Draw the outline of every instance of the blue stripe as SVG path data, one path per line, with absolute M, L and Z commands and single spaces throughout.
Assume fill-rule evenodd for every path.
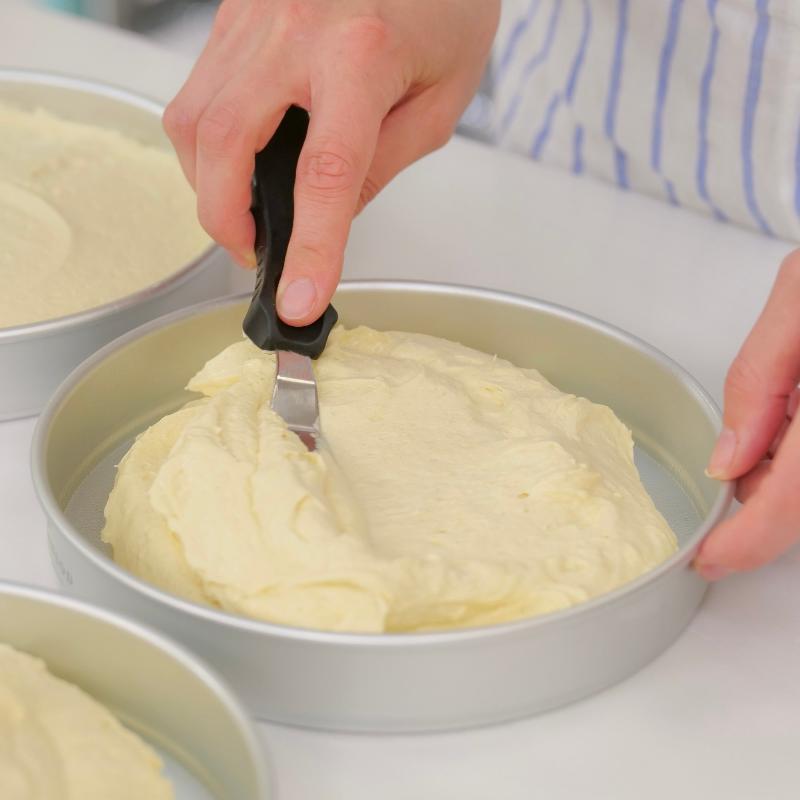
M 628 189 L 629 185 L 627 173 L 627 159 L 625 154 L 619 147 L 615 145 L 614 150 L 614 162 L 618 186 L 623 189 Z
M 755 189 L 753 158 L 753 144 L 755 117 L 760 89 L 764 54 L 769 27 L 768 0 L 756 0 L 757 21 L 751 47 L 750 62 L 744 106 L 744 114 L 741 139 L 744 190 L 747 207 L 761 231 L 769 236 L 773 234 L 758 205 Z
M 562 0 L 555 0 L 552 8 L 543 42 L 539 49 L 526 64 L 523 70 L 517 90 L 501 122 L 500 129 L 500 136 L 504 136 L 513 122 L 523 95 L 524 86 L 538 67 L 546 61 L 553 43 L 562 7 Z
M 711 88 L 714 75 L 720 32 L 717 22 L 716 13 L 717 0 L 707 0 L 707 7 L 712 26 L 711 37 L 707 59 L 701 80 L 699 118 L 699 141 L 698 156 L 696 168 L 696 177 L 698 192 L 700 196 L 706 203 L 716 218 L 722 221 L 727 221 L 727 217 L 710 196 L 707 184 L 707 178 L 709 151 L 708 123 L 710 114 L 711 102 Z
M 584 131 L 583 126 L 577 125 L 574 132 L 573 147 L 573 164 L 572 171 L 576 174 L 581 174 L 584 168 L 583 157 L 583 147 Z
M 532 158 L 539 159 L 550 134 L 555 113 L 565 99 L 571 104 L 576 90 L 578 78 L 585 58 L 591 27 L 591 13 L 588 0 L 583 0 L 583 25 L 580 39 L 564 89 L 553 94 L 547 108 L 543 122 L 535 137 L 531 150 Z
M 542 125 L 536 136 L 531 150 L 531 154 L 534 159 L 539 159 L 541 155 L 542 150 L 550 132 L 555 112 L 560 103 L 562 97 L 560 93 L 555 93 L 552 97 L 548 105 Z
M 674 53 L 677 37 L 683 0 L 672 0 L 669 13 L 666 33 L 661 53 L 655 105 L 653 117 L 653 134 L 651 150 L 651 164 L 654 170 L 661 172 L 662 131 L 664 108 L 668 91 L 671 65 Z
M 572 103 L 577 84 L 578 78 L 584 62 L 590 34 L 591 30 L 592 20 L 590 5 L 588 0 L 583 0 L 583 27 L 579 47 L 573 62 L 566 88 L 566 98 L 568 103 Z
M 628 6 L 628 0 L 618 0 L 618 23 L 605 116 L 605 135 L 614 142 L 614 156 L 617 181 L 618 185 L 623 188 L 628 188 L 626 156 L 614 140 L 617 107 L 621 82 L 624 46 L 627 32 Z
M 495 82 L 499 82 L 502 76 L 507 70 L 512 60 L 518 45 L 524 34 L 531 26 L 541 4 L 541 0 L 531 0 L 528 10 L 525 16 L 517 21 L 512 30 L 507 41 L 505 49 L 500 59 L 494 78 Z
M 661 176 L 662 165 L 661 160 L 664 110 L 668 93 L 670 75 L 680 22 L 683 0 L 672 0 L 669 11 L 667 28 L 661 53 L 654 111 L 653 116 L 653 133 L 651 149 L 651 166 Z M 677 204 L 674 186 L 670 181 L 664 179 L 665 191 L 671 203 Z

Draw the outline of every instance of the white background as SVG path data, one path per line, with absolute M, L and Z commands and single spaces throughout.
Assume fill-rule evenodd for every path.
M 636 676 L 593 698 L 534 719 L 477 730 L 436 736 L 360 736 L 325 734 L 260 724 L 282 800 L 443 800 L 599 798 L 638 800 L 668 798 L 795 798 L 800 796 L 800 775 L 796 767 L 800 742 L 800 554 L 796 552 L 756 574 L 732 578 L 713 588 L 695 621 L 675 645 Z M 719 400 L 726 367 L 763 304 L 786 245 L 583 179 L 575 179 L 461 139 L 404 173 L 357 221 L 348 254 L 346 277 L 424 278 L 506 289 L 568 305 L 614 323 L 646 339 L 687 367 Z M 0 3 L 0 62 L 100 78 L 167 100 L 181 84 L 190 64 L 139 39 L 76 20 L 24 9 L 10 0 Z M 0 577 L 55 588 L 45 543 L 44 522 L 29 479 L 28 450 L 34 419 L 0 424 Z M 253 278 L 239 275 L 236 282 L 244 290 Z

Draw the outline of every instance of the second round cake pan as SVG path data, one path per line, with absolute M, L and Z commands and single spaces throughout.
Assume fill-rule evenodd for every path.
M 227 257 L 218 246 L 211 246 L 189 263 L 175 265 L 175 270 L 167 278 L 108 304 L 54 319 L 0 329 L 0 374 L 3 378 L 0 394 L 0 421 L 39 413 L 54 390 L 72 369 L 97 349 L 123 333 L 169 312 L 230 291 L 230 270 Z M 65 119 L 94 124 L 123 132 L 144 143 L 166 149 L 170 146 L 161 127 L 162 105 L 123 89 L 84 79 L 26 70 L 0 69 L 0 102 L 31 110 L 42 108 Z
M 126 619 L 59 594 L 0 581 L 0 641 L 44 661 L 52 674 L 81 688 L 115 714 L 123 724 L 144 739 L 159 755 L 175 791 L 175 800 L 268 800 L 273 796 L 264 752 L 246 714 L 227 687 L 193 655 L 156 633 Z
M 679 538 L 679 552 L 649 573 L 615 591 L 575 607 L 539 617 L 484 628 L 413 634 L 345 634 L 293 628 L 239 617 L 168 594 L 117 567 L 100 539 L 104 507 L 119 459 L 138 432 L 193 397 L 182 387 L 207 359 L 240 338 L 246 297 L 207 303 L 150 323 L 110 344 L 75 371 L 60 388 L 40 420 L 33 445 L 33 478 L 47 518 L 53 564 L 66 589 L 155 625 L 197 651 L 228 678 L 257 717 L 311 727 L 356 731 L 418 731 L 472 726 L 535 713 L 579 699 L 625 678 L 656 656 L 676 638 L 695 613 L 707 586 L 689 566 L 701 539 L 727 511 L 733 487 L 710 480 L 703 471 L 720 423 L 718 409 L 700 386 L 670 359 L 632 336 L 579 313 L 530 299 L 469 288 L 420 283 L 359 282 L 343 284 L 334 301 L 346 326 L 362 324 L 385 330 L 410 330 L 444 337 L 537 369 L 561 389 L 610 405 L 635 434 L 637 463 L 645 486 Z

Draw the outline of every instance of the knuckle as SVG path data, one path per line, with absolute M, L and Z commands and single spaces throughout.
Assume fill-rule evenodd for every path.
M 736 570 L 752 570 L 769 563 L 800 539 L 800 526 L 797 522 L 797 502 L 790 502 L 784 506 L 775 501 L 774 487 L 767 486 L 774 479 L 769 475 L 758 490 L 761 500 L 755 495 L 748 499 L 745 505 L 733 518 L 734 523 L 740 517 L 737 527 L 737 534 L 728 547 L 727 563 Z M 748 510 L 748 504 L 755 504 L 754 508 Z
M 751 545 L 734 554 L 731 560 L 731 566 L 737 571 L 751 571 L 757 569 L 769 560 L 768 556 L 760 552 L 760 548 L 756 545 Z
M 165 109 L 162 119 L 162 125 L 169 138 L 174 142 L 183 142 L 190 141 L 194 136 L 196 125 L 196 120 L 194 115 L 186 109 L 180 99 L 176 97 Z
M 742 395 L 756 393 L 764 393 L 767 389 L 764 378 L 757 366 L 746 356 L 740 353 L 733 361 L 727 373 L 725 384 L 725 394 Z
M 440 148 L 447 144 L 453 133 L 458 118 L 458 114 L 453 114 L 440 108 L 431 111 L 429 116 L 427 128 L 427 138 L 431 149 L 435 150 Z
M 778 554 L 779 550 L 768 531 L 757 527 L 746 536 L 743 536 L 731 549 L 729 560 L 731 566 L 737 570 L 746 571 L 753 570 L 771 561 Z
M 223 0 L 218 9 L 213 22 L 211 30 L 211 39 L 218 40 L 224 38 L 230 30 L 235 20 L 234 9 L 234 3 L 230 0 Z
M 293 252 L 294 262 L 310 266 L 316 271 L 321 271 L 329 268 L 335 264 L 336 258 L 331 248 L 321 243 L 318 239 L 312 238 L 304 238 L 294 244 Z
M 212 34 L 217 37 L 223 37 L 234 27 L 236 23 L 253 5 L 245 0 L 222 0 L 214 17 L 212 30 Z M 256 2 L 256 6 L 261 5 Z
M 760 541 L 760 537 L 742 536 L 737 519 L 734 517 L 728 528 L 723 539 L 719 540 L 716 534 L 711 534 L 714 539 L 714 551 L 713 562 L 728 569 L 736 571 L 747 571 L 755 569 L 767 561 L 769 556 L 763 551 L 763 546 Z
M 342 37 L 345 45 L 355 60 L 369 62 L 374 60 L 386 51 L 390 43 L 390 29 L 384 20 L 375 15 L 366 15 L 349 19 L 345 25 Z
M 787 413 L 786 415 L 788 419 L 793 420 L 797 415 L 799 409 L 800 411 L 800 388 L 796 388 L 790 395 L 787 405 Z
M 780 275 L 800 287 L 800 249 L 796 249 L 783 259 L 780 269 Z
M 306 35 L 314 20 L 314 8 L 301 0 L 285 0 L 281 12 L 273 21 L 273 26 L 279 39 L 286 41 L 293 41 Z
M 381 187 L 375 180 L 368 176 L 363 182 L 359 197 L 357 209 L 360 211 L 376 197 L 379 192 Z
M 453 133 L 454 127 L 449 121 L 445 122 L 436 121 L 430 130 L 431 138 L 431 145 L 434 150 L 444 147 L 449 141 Z
M 227 150 L 240 138 L 242 127 L 240 115 L 236 108 L 229 104 L 219 104 L 213 106 L 202 115 L 197 123 L 197 139 L 198 145 L 202 150 L 215 154 L 223 153 Z
M 211 203 L 198 197 L 197 214 L 200 224 L 209 235 L 218 242 L 224 244 L 226 228 L 226 219 L 224 209 L 217 204 Z
M 305 186 L 323 198 L 338 199 L 352 190 L 355 182 L 355 155 L 344 146 L 338 143 L 328 142 L 323 143 L 303 160 L 299 176 Z

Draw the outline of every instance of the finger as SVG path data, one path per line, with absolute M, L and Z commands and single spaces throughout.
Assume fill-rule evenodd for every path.
M 776 435 L 768 450 L 767 454 L 770 458 L 774 457 L 782 443 L 786 432 L 792 420 L 796 414 L 800 397 L 800 391 L 796 390 L 790 396 L 788 400 L 785 418 L 780 424 Z
M 425 155 L 443 146 L 452 135 L 458 116 L 442 113 L 442 108 L 435 105 L 436 95 L 430 90 L 424 93 L 405 102 L 391 111 L 381 125 L 375 152 L 360 192 L 356 213 L 360 212 L 400 171 Z
M 709 463 L 709 474 L 718 478 L 729 479 L 741 476 L 754 467 L 765 454 L 787 412 L 788 401 L 797 386 L 800 375 L 800 252 L 795 251 L 783 263 L 765 308 L 729 370 L 725 388 L 724 427 Z
M 738 512 L 715 528 L 702 545 L 695 561 L 698 571 L 705 576 L 713 579 L 733 571 L 753 569 L 770 561 L 785 551 L 800 538 L 800 425 L 795 420 L 788 430 L 782 446 L 768 468 L 754 474 L 752 493 L 746 491 L 746 501 Z
M 800 406 L 800 386 L 791 393 L 787 406 L 787 417 L 790 419 L 794 419 Z
M 262 149 L 273 134 L 289 104 L 288 91 L 275 86 L 262 88 L 258 76 L 252 74 L 231 84 L 220 92 L 197 123 L 196 185 L 198 217 L 206 232 L 242 263 L 254 266 L 253 248 L 255 229 L 251 213 L 251 178 L 254 168 L 255 153 Z
M 791 421 L 787 415 L 780 424 L 777 432 L 772 442 L 769 447 L 766 455 L 769 458 L 773 458 L 777 453 L 782 443 L 791 422 Z
M 164 129 L 173 145 L 184 173 L 190 184 L 195 187 L 196 130 L 199 119 L 212 101 L 234 76 L 240 74 L 253 55 L 254 46 L 262 44 L 260 38 L 255 42 L 250 41 L 253 37 L 247 35 L 246 20 L 240 0 L 226 0 L 218 11 L 208 40 L 183 86 L 165 109 L 162 122 Z
M 341 273 L 344 249 L 364 179 L 373 156 L 381 120 L 388 109 L 375 99 L 361 81 L 351 78 L 334 86 L 321 88 L 317 98 L 312 98 L 311 118 L 306 142 L 299 160 L 295 190 L 295 218 L 284 270 L 277 294 L 278 311 L 284 321 L 293 325 L 308 325 L 322 314 L 334 291 Z
M 741 503 L 745 503 L 758 492 L 761 485 L 764 480 L 770 473 L 772 469 L 772 460 L 766 460 L 761 462 L 752 470 L 744 476 L 737 482 L 736 489 L 736 499 Z

